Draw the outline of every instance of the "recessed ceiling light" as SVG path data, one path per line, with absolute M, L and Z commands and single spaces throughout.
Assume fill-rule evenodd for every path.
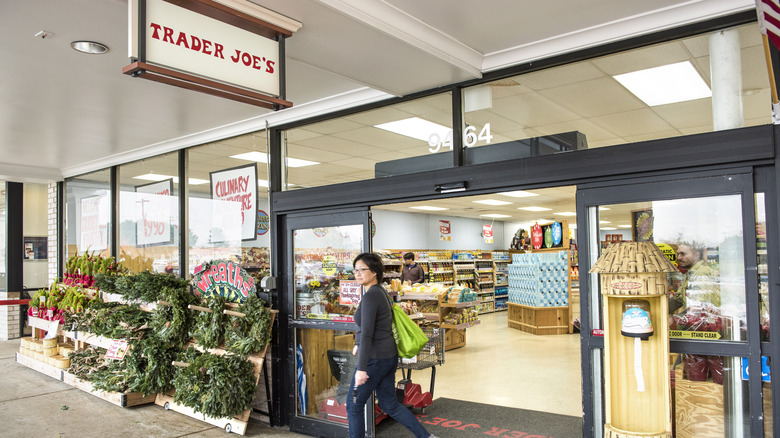
M 109 48 L 104 44 L 98 42 L 88 41 L 74 41 L 70 43 L 70 44 L 73 49 L 80 52 L 90 54 L 103 54 L 108 52 Z
M 535 212 L 544 211 L 549 211 L 553 209 L 542 207 L 534 206 L 530 206 L 528 207 L 521 207 L 517 209 Z
M 501 205 L 507 205 L 512 203 L 504 201 L 489 199 L 485 200 L 481 200 L 475 201 L 472 202 L 477 203 L 496 206 Z
M 435 134 L 439 136 L 440 142 L 449 136 L 452 130 L 449 128 L 417 117 L 413 117 L 392 122 L 376 125 L 374 127 L 423 141 L 428 142 L 432 135 Z
M 431 211 L 435 211 L 448 210 L 447 208 L 438 207 L 430 206 L 415 206 L 409 208 L 415 209 Z
M 631 228 L 631 225 L 623 224 L 619 225 L 616 226 L 619 228 Z
M 229 157 L 232 158 L 263 163 L 267 163 L 268 155 L 265 153 L 254 151 L 252 152 L 244 153 L 231 156 Z M 286 162 L 288 167 L 302 167 L 320 164 L 322 163 L 300 159 L 290 157 L 286 157 Z
M 498 214 L 482 214 L 481 217 L 500 218 L 507 218 L 511 217 L 510 215 Z
M 160 174 L 148 173 L 149 174 L 140 175 L 131 178 L 137 179 L 153 181 L 161 181 L 169 179 L 173 179 L 174 184 L 179 182 L 178 177 L 174 176 Z M 190 185 L 200 185 L 209 183 L 211 181 L 201 179 L 193 178 L 189 178 L 188 181 Z
M 604 230 L 611 231 L 613 230 L 617 230 L 617 228 L 613 227 L 603 227 L 599 229 Z
M 502 192 L 498 193 L 498 194 L 511 197 L 528 197 L 539 196 L 538 194 L 526 191 L 518 190 L 516 191 Z
M 576 213 L 574 212 L 557 212 L 552 214 L 563 216 L 576 216 Z
M 649 106 L 655 106 L 698 99 L 712 97 L 712 91 L 689 61 L 681 62 L 614 76 L 618 82 Z

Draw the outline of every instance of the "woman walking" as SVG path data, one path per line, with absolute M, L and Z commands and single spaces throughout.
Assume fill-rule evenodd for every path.
M 356 257 L 353 263 L 355 278 L 363 287 L 365 291 L 354 316 L 357 325 L 356 340 L 353 355 L 358 355 L 358 363 L 352 381 L 353 392 L 347 399 L 347 407 L 350 438 L 361 438 L 365 436 L 365 405 L 372 391 L 375 391 L 381 409 L 412 432 L 416 438 L 436 438 L 426 431 L 411 411 L 397 401 L 395 393 L 395 375 L 398 362 L 397 348 L 392 332 L 392 317 L 390 299 L 380 285 L 383 279 L 383 265 L 380 257 L 373 253 L 362 253 Z

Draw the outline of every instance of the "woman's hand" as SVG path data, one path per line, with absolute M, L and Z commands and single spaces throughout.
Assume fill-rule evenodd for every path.
M 355 387 L 360 386 L 366 382 L 368 378 L 366 371 L 362 371 L 358 370 L 355 374 Z
M 358 353 L 358 347 L 356 344 L 353 348 L 352 353 L 353 355 L 357 355 Z

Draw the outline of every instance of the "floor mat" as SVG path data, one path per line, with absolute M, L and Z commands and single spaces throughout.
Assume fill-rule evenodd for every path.
M 443 398 L 437 398 L 426 408 L 424 413 L 415 410 L 419 420 L 430 433 L 443 438 L 499 437 L 512 438 L 573 438 L 582 436 L 582 419 L 577 417 L 491 405 Z M 400 424 L 391 419 L 386 419 L 376 426 L 377 438 L 401 437 L 412 437 L 411 433 Z

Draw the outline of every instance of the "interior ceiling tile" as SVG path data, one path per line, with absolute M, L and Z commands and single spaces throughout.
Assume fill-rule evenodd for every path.
M 712 111 L 712 99 L 706 98 L 684 102 L 680 102 L 675 104 L 663 105 L 653 107 L 653 111 L 677 129 L 686 128 L 711 124 L 713 116 Z
M 595 117 L 594 120 L 601 125 L 614 132 L 622 137 L 631 136 L 638 136 L 644 134 L 649 134 L 658 131 L 668 131 L 672 128 L 668 123 L 658 116 L 650 109 L 637 110 Z
M 745 126 L 751 126 L 772 123 L 771 116 L 771 112 L 765 109 L 771 107 L 771 93 L 768 87 L 755 94 L 751 95 L 743 95 L 743 116 L 745 119 Z
M 537 93 L 524 95 L 522 99 L 512 98 L 497 99 L 493 101 L 493 107 L 496 112 L 515 115 L 517 122 L 525 126 L 536 126 L 562 122 L 581 118 L 579 115 Z
M 678 42 L 670 42 L 633 50 L 603 57 L 592 60 L 595 65 L 609 75 L 612 76 L 655 67 L 681 62 L 689 59 L 690 55 L 682 44 Z
M 491 82 L 487 86 L 491 87 L 491 94 L 494 99 L 515 96 L 536 91 L 529 87 L 519 83 L 514 79 L 509 78 Z M 475 89 L 479 87 L 471 87 Z
M 396 105 L 391 106 L 374 110 L 362 112 L 346 116 L 346 119 L 363 126 L 371 126 L 404 119 L 410 117 L 410 112 L 399 109 Z
M 328 135 L 362 127 L 363 125 L 359 123 L 356 123 L 345 118 L 335 118 L 328 121 L 305 125 L 305 129 L 312 132 L 324 135 Z
M 614 79 L 610 77 L 604 77 L 597 79 L 574 83 L 544 90 L 540 92 L 542 95 L 576 113 L 582 117 L 590 117 L 645 108 L 645 104 Z
M 614 138 L 615 134 L 601 127 L 587 119 L 580 119 L 563 123 L 541 126 L 537 128 L 540 131 L 545 133 L 545 135 L 551 135 L 564 132 L 577 131 L 584 133 L 589 146 L 592 141 L 600 141 Z
M 288 145 L 288 155 L 289 157 L 305 159 L 322 163 L 338 162 L 338 160 L 349 158 L 351 156 L 346 154 L 322 149 L 315 147 L 309 147 L 302 145 Z M 306 166 L 298 169 L 311 169 L 313 166 Z M 291 167 L 288 171 L 295 169 Z
M 285 131 L 288 143 L 293 143 L 318 137 L 324 134 L 318 133 L 305 128 L 296 128 Z
M 585 82 L 593 79 L 604 78 L 606 74 L 589 62 L 579 62 L 574 64 L 561 66 L 554 68 L 535 72 L 515 77 L 514 80 L 534 90 L 545 90 L 551 88 L 571 85 L 575 82 Z

